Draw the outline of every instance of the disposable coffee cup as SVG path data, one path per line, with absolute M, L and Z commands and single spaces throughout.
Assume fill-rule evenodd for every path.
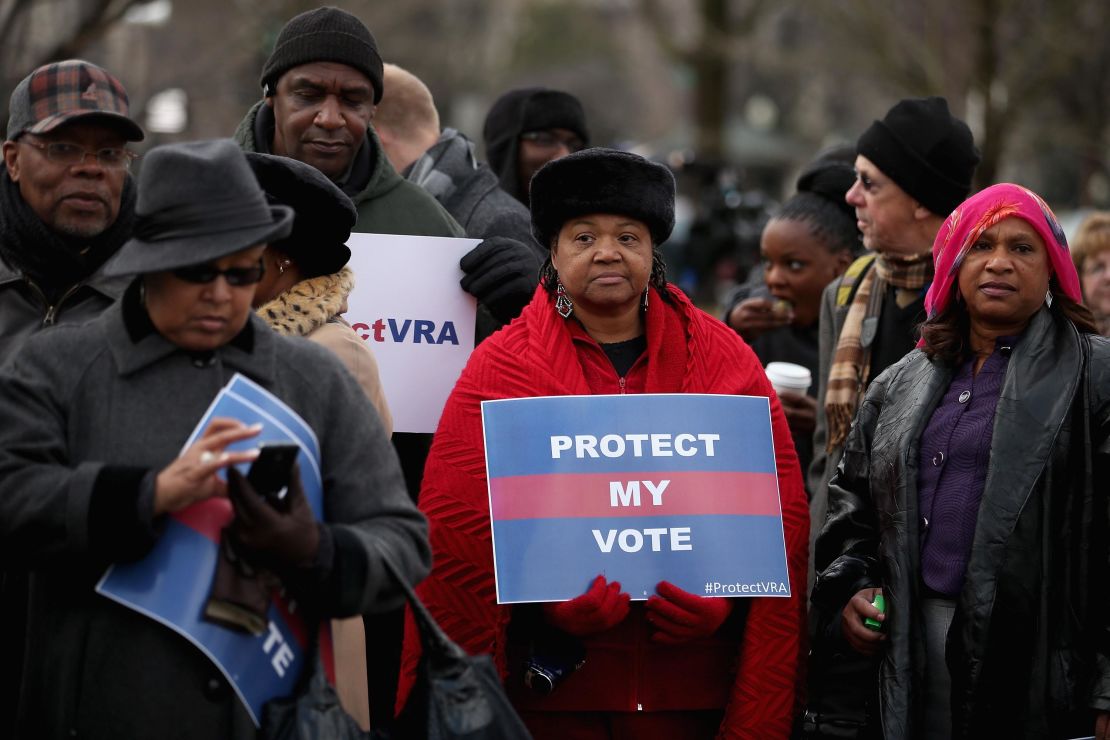
M 785 362 L 771 362 L 766 367 L 765 372 L 777 394 L 786 391 L 793 391 L 805 394 L 810 387 L 812 380 L 810 371 L 805 367 L 797 364 Z

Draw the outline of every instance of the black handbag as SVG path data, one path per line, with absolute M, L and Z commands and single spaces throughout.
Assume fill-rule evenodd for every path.
M 318 651 L 318 644 L 314 640 L 313 655 L 313 670 L 304 682 L 303 688 L 289 697 L 270 701 L 264 704 L 260 737 L 266 740 L 367 740 L 372 736 L 362 730 L 356 721 L 342 708 L 337 694 L 328 681 Z
M 423 650 L 412 691 L 397 721 L 392 737 L 415 740 L 531 740 L 531 736 L 509 701 L 489 655 L 470 656 L 444 633 L 383 549 L 382 556 L 388 571 L 404 591 L 420 633 Z

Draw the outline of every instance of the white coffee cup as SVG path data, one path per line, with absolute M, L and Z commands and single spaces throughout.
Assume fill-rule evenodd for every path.
M 771 362 L 766 366 L 765 371 L 767 376 L 776 392 L 792 391 L 805 394 L 812 382 L 811 372 L 805 367 L 797 364 L 785 362 Z

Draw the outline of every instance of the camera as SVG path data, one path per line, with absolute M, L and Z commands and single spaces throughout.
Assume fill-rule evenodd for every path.
M 549 631 L 533 640 L 531 653 L 525 661 L 523 679 L 525 685 L 538 695 L 549 695 L 569 675 L 582 667 L 585 662 L 585 648 L 581 641 L 570 635 Z

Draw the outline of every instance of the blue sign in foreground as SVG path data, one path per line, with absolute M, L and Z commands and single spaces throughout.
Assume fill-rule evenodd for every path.
M 202 614 L 210 591 L 218 557 L 220 533 L 233 517 L 229 500 L 221 498 L 199 502 L 169 517 L 165 531 L 151 552 L 139 562 L 111 566 L 96 588 L 97 592 L 155 620 L 185 637 L 206 655 L 228 679 L 257 725 L 264 702 L 292 694 L 311 654 L 308 628 L 291 602 L 276 593 L 269 609 L 267 631 L 258 637 L 204 621 Z M 247 424 L 262 423 L 260 436 L 232 445 L 230 449 L 244 449 L 262 442 L 295 442 L 300 448 L 298 460 L 305 495 L 318 519 L 322 519 L 323 508 L 319 445 L 314 433 L 296 413 L 267 391 L 238 373 L 220 392 L 182 448 L 187 448 L 200 436 L 214 417 L 235 418 Z M 330 642 L 322 633 L 321 655 L 330 669 Z
M 618 582 L 635 600 L 647 599 L 663 579 L 689 592 L 712 596 L 790 596 L 789 583 L 768 398 L 683 394 L 613 396 L 574 396 L 487 401 L 482 404 L 498 603 L 566 600 L 584 593 L 597 574 Z

